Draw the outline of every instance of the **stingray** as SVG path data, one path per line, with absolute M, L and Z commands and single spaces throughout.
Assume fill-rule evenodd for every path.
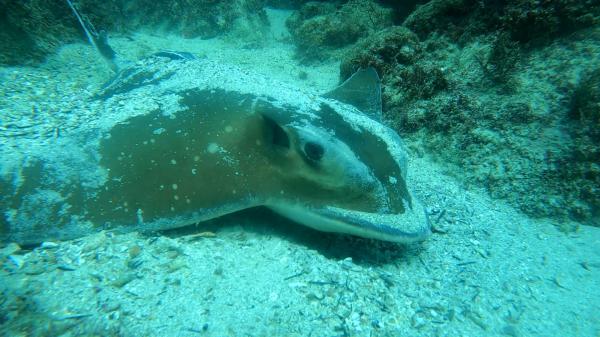
M 0 162 L 2 199 L 1 237 L 3 241 L 32 242 L 79 237 L 101 229 L 151 231 L 177 228 L 253 207 L 266 207 L 296 222 L 320 231 L 341 233 L 387 241 L 406 243 L 423 240 L 430 234 L 426 212 L 407 184 L 407 152 L 399 136 L 381 121 L 380 81 L 373 68 L 361 69 L 339 87 L 321 96 L 236 67 L 196 58 L 186 53 L 162 52 L 123 69 L 112 82 L 83 104 L 87 120 L 54 139 L 32 147 L 18 161 L 5 159 Z

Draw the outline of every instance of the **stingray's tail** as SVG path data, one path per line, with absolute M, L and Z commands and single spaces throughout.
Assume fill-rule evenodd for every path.
M 105 31 L 97 32 L 91 23 L 83 18 L 75 7 L 70 0 L 66 0 L 67 4 L 71 9 L 79 22 L 85 33 L 90 43 L 102 57 L 106 62 L 112 71 L 117 72 L 119 71 L 116 61 L 116 52 L 112 49 L 108 43 L 107 35 Z

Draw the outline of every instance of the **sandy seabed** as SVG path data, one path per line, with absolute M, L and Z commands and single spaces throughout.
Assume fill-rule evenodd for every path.
M 0 335 L 20 336 L 394 336 L 600 336 L 600 228 L 581 226 L 573 233 L 563 234 L 552 221 L 532 219 L 477 189 L 465 190 L 426 156 L 410 156 L 408 184 L 426 205 L 436 232 L 424 243 L 405 246 L 313 231 L 261 209 L 245 211 L 188 228 L 153 236 L 104 232 L 67 242 L 48 242 L 32 250 L 9 244 L 0 251 L 0 292 Z M 80 98 L 94 92 L 112 76 L 87 44 L 68 45 L 39 68 L 0 68 L 0 111 L 25 114 L 30 120 L 32 107 L 58 125 Z M 293 57 L 293 47 L 277 38 L 260 47 L 242 48 L 229 41 L 184 39 L 141 32 L 129 37 L 113 37 L 112 44 L 125 58 L 134 59 L 162 49 L 183 50 L 224 63 L 231 63 L 311 91 L 324 92 L 338 84 L 338 62 L 309 67 L 297 64 Z

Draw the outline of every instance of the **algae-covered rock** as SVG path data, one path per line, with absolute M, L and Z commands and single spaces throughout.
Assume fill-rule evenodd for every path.
M 489 14 L 478 16 L 478 5 L 468 0 L 434 0 L 416 9 L 401 27 L 393 27 L 367 37 L 346 53 L 340 68 L 340 79 L 348 78 L 357 68 L 373 66 L 382 78 L 384 116 L 407 140 L 408 146 L 418 153 L 427 152 L 452 174 L 468 185 L 485 187 L 493 198 L 503 199 L 530 215 L 560 219 L 572 218 L 585 224 L 600 225 L 600 145 L 600 86 L 598 70 L 585 71 L 573 90 L 573 78 L 584 69 L 589 69 L 594 57 L 582 55 L 593 51 L 600 43 L 592 31 L 572 37 L 573 43 L 556 31 L 545 36 L 533 35 L 529 41 L 518 39 L 512 34 L 512 27 L 502 25 L 504 9 L 520 4 L 515 1 L 493 7 L 486 2 L 490 12 L 498 16 L 490 20 Z M 561 40 L 554 45 L 523 42 L 542 41 L 549 38 Z M 586 37 L 590 40 L 586 43 L 575 42 Z M 595 12 L 592 5 L 588 12 Z
M 478 63 L 486 78 L 494 84 L 504 86 L 504 89 L 510 90 L 510 81 L 515 70 L 520 60 L 521 55 L 520 48 L 520 44 L 511 39 L 509 34 L 505 32 L 501 32 L 490 37 L 490 45 L 487 51 L 483 50 L 477 57 Z
M 378 0 L 378 4 L 379 3 L 384 6 L 393 10 L 393 14 L 394 24 L 400 25 L 404 20 L 409 15 L 414 11 L 416 7 L 425 4 L 431 0 L 405 0 L 401 1 L 393 0 Z
M 584 73 L 574 92 L 570 112 L 570 118 L 575 121 L 581 123 L 585 130 L 594 141 L 600 141 L 600 68 L 596 68 L 586 73 Z
M 52 52 L 64 42 L 76 40 L 78 33 L 75 24 L 75 19 L 69 15 L 69 10 L 65 1 L 48 1 L 40 0 L 22 1 L 0 0 L 0 45 L 0 64 L 10 65 L 25 64 L 42 60 L 47 54 Z
M 549 1 L 527 0 L 512 0 L 506 2 L 506 7 L 503 8 L 502 24 L 505 29 L 510 32 L 513 39 L 522 42 L 529 42 L 533 40 L 550 40 L 578 29 L 592 26 L 600 22 L 600 2 L 596 0 L 557 0 Z
M 497 1 L 455 0 L 432 0 L 416 8 L 403 22 L 403 25 L 409 28 L 419 35 L 422 40 L 433 34 L 437 34 L 444 35 L 461 44 L 483 34 L 488 34 L 497 31 L 501 26 L 500 21 L 503 10 L 503 2 Z
M 93 0 L 71 0 L 71 1 L 92 25 L 99 31 L 101 30 L 113 32 L 124 32 L 132 28 L 130 19 L 136 17 L 136 13 L 127 13 L 127 4 L 131 3 L 132 4 L 137 1 L 128 2 L 121 0 L 105 0 L 101 1 Z M 70 10 L 66 13 L 68 17 L 74 17 L 72 11 Z M 78 23 L 76 22 L 75 28 L 81 30 Z
M 263 9 L 264 0 L 251 0 L 217 1 L 211 0 L 169 1 L 137 0 L 122 6 L 125 12 L 133 18 L 132 27 L 163 27 L 167 30 L 176 32 L 185 37 L 194 38 L 194 37 L 211 38 L 232 31 L 240 20 L 245 20 L 258 31 L 265 23 L 266 15 Z
M 418 37 L 413 32 L 406 28 L 401 26 L 395 26 L 376 33 L 369 38 L 362 41 L 355 46 L 344 55 L 340 68 L 340 75 L 343 81 L 351 76 L 357 69 L 370 66 L 375 68 L 381 77 L 385 77 L 397 64 L 410 65 L 419 57 L 422 49 Z
M 297 56 L 302 61 L 313 61 L 326 59 L 339 53 L 339 49 L 349 46 L 375 32 L 392 24 L 392 11 L 382 7 L 372 0 L 352 0 L 338 8 L 333 3 L 310 2 L 304 5 L 287 20 L 286 24 L 291 34 L 297 50 Z
M 266 5 L 273 8 L 282 9 L 298 9 L 302 7 L 304 4 L 315 0 L 267 0 Z M 322 0 L 323 3 L 327 0 Z
M 106 30 L 109 34 L 126 33 L 142 28 L 153 31 L 164 31 L 191 38 L 199 37 L 204 38 L 226 35 L 230 35 L 237 40 L 259 45 L 263 39 L 268 22 L 264 8 L 265 0 L 237 0 L 233 1 L 191 0 L 162 1 L 144 0 L 125 1 L 121 0 L 98 1 L 94 0 L 72 0 L 73 3 L 85 20 L 92 24 L 97 31 Z M 0 0 L 0 5 L 4 9 L 0 13 L 0 63 L 13 65 L 39 62 L 63 44 L 79 40 L 87 41 L 85 34 L 65 1 L 50 1 L 34 0 L 26 1 Z
M 432 0 L 414 10 L 406 19 L 403 24 L 417 33 L 422 39 L 434 32 L 446 35 L 457 41 L 462 41 L 470 39 L 477 35 L 492 33 L 496 31 L 507 31 L 513 40 L 524 43 L 533 42 L 549 42 L 553 39 L 579 29 L 593 26 L 599 22 L 600 14 L 600 3 L 596 0 L 558 0 L 548 1 L 526 0 L 488 1 L 462 0 Z
M 596 226 L 600 226 L 600 68 L 596 68 L 583 75 L 574 92 L 569 116 L 572 121 L 571 131 L 574 138 L 572 170 L 567 171 L 573 181 L 573 185 L 577 187 L 577 194 L 583 202 L 579 204 L 577 216 L 584 219 L 591 219 Z
M 404 25 L 422 36 L 436 30 L 444 30 L 447 32 L 455 27 L 456 23 L 463 23 L 464 19 L 474 7 L 474 0 L 432 0 L 423 5 L 416 8 L 404 21 Z
M 448 84 L 444 74 L 439 68 L 431 64 L 418 62 L 423 59 L 425 51 L 416 34 L 405 27 L 397 26 L 382 31 L 359 43 L 345 55 L 340 66 L 340 76 L 343 81 L 360 68 L 374 67 L 382 79 L 383 89 L 383 102 L 387 112 L 393 111 L 395 106 L 404 105 L 408 102 L 418 99 L 428 99 L 440 91 L 446 89 Z

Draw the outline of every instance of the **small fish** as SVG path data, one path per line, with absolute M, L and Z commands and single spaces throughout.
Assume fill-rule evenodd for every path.
M 430 234 L 430 227 L 425 211 L 406 183 L 407 155 L 399 135 L 381 123 L 380 79 L 372 68 L 360 70 L 338 88 L 321 96 L 233 67 L 193 57 L 186 53 L 165 52 L 142 60 L 120 72 L 116 78 L 85 104 L 90 122 L 62 134 L 52 145 L 32 146 L 19 164 L 4 158 L 0 160 L 0 186 L 1 196 L 0 240 L 26 243 L 78 237 L 102 229 L 153 231 L 181 227 L 252 207 L 264 206 L 297 222 L 321 231 L 336 232 L 388 241 L 406 243 L 423 240 Z

